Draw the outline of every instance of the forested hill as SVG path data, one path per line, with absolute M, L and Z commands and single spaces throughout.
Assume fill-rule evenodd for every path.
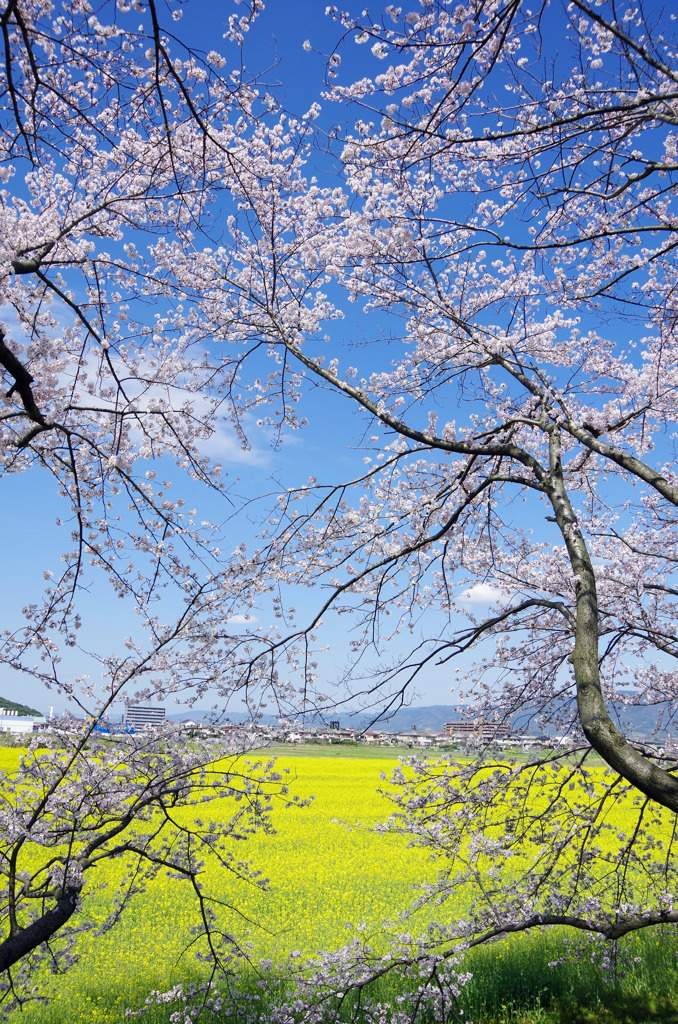
M 42 712 L 28 706 L 0 697 L 0 716 L 5 711 L 12 711 L 21 716 L 42 716 Z

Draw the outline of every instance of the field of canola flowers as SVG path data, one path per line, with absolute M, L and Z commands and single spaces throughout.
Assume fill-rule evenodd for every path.
M 248 927 L 255 960 L 265 957 L 280 963 L 292 949 L 305 956 L 342 945 L 350 938 L 349 924 L 366 923 L 368 931 L 378 930 L 381 921 L 391 920 L 411 902 L 414 885 L 434 877 L 438 866 L 425 850 L 409 848 L 400 836 L 375 833 L 369 827 L 388 816 L 391 806 L 377 791 L 382 771 L 389 774 L 397 758 L 333 756 L 280 756 L 278 766 L 291 769 L 293 792 L 315 798 L 307 808 L 275 809 L 276 835 L 258 835 L 247 841 L 246 855 L 272 880 L 268 893 L 239 884 L 227 874 L 224 892 L 256 926 Z M 21 1024 L 123 1024 L 125 1007 L 140 1006 L 151 989 L 163 990 L 201 977 L 200 968 L 187 948 L 194 907 L 192 901 L 183 902 L 184 887 L 160 875 L 145 894 L 138 896 L 117 929 L 91 942 L 83 935 L 80 962 L 63 977 L 35 979 L 50 1001 L 28 1007 L 21 1015 Z M 525 990 L 528 1003 L 560 985 L 566 997 L 573 984 L 599 985 L 595 972 L 575 983 L 571 972 L 549 972 L 546 963 L 562 953 L 557 935 L 512 941 L 477 952 L 476 1019 L 496 1021 L 528 1019 L 512 1010 L 507 993 Z M 643 956 L 650 975 L 661 972 L 664 994 L 678 1011 L 678 977 L 675 971 L 675 948 L 657 934 L 644 940 Z M 104 914 L 107 903 L 105 883 L 110 866 L 102 871 L 99 891 L 90 885 L 86 898 Z M 19 753 L 0 749 L 0 768 L 9 768 Z M 146 1024 L 167 1019 L 168 1012 L 159 1009 L 139 1019 Z M 234 915 L 230 926 L 241 937 L 247 926 Z M 218 818 L 218 805 L 213 803 L 209 817 Z
M 235 905 L 260 927 L 249 927 L 234 915 L 230 925 L 240 937 L 247 929 L 257 957 L 284 960 L 290 949 L 305 954 L 342 945 L 349 939 L 347 924 L 364 922 L 372 928 L 410 902 L 413 884 L 435 876 L 436 867 L 425 851 L 408 849 L 400 837 L 377 835 L 368 828 L 388 816 L 391 805 L 376 793 L 381 771 L 390 771 L 396 757 L 385 759 L 337 757 L 279 757 L 279 768 L 290 768 L 293 793 L 316 798 L 306 808 L 274 809 L 275 835 L 255 835 L 237 853 L 253 861 L 272 882 L 267 892 L 239 884 L 228 875 L 224 880 Z M 151 989 L 166 990 L 176 983 L 201 977 L 191 952 L 181 956 L 189 942 L 196 907 L 182 886 L 160 875 L 145 894 L 139 895 L 117 928 L 90 944 L 84 935 L 80 963 L 60 979 L 44 978 L 51 1000 L 43 1006 L 30 1007 L 20 1015 L 22 1024 L 109 1024 L 123 1020 L 124 1007 L 139 1005 Z M 90 891 L 85 898 L 101 903 L 102 917 L 106 906 L 106 890 Z M 210 804 L 209 816 L 218 819 L 218 804 Z M 3 758 L 16 755 L 16 751 L 0 751 Z

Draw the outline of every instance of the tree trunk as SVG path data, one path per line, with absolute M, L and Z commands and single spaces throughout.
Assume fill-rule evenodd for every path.
M 566 544 L 575 579 L 576 603 L 575 647 L 571 659 L 574 668 L 579 718 L 584 734 L 592 746 L 613 769 L 644 794 L 673 811 L 678 813 L 678 779 L 655 764 L 632 746 L 618 730 L 610 717 L 601 688 L 598 659 L 599 613 L 595 573 L 588 549 L 567 494 L 560 473 L 555 472 L 546 490 L 552 503 L 558 524 Z
M 70 918 L 77 908 L 81 888 L 68 887 L 58 899 L 55 907 L 48 911 L 28 926 L 15 934 L 8 936 L 0 945 L 0 972 L 6 971 L 33 950 L 51 938 Z

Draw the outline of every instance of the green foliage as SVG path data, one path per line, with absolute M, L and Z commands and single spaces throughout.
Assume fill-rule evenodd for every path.
M 3 697 L 4 698 L 0 698 L 0 715 L 4 712 L 8 711 L 15 712 L 19 716 L 27 716 L 25 717 L 35 716 L 42 717 L 42 712 L 23 704 L 9 700 Z

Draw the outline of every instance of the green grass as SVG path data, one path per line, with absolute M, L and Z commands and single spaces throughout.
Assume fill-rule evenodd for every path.
M 622 950 L 644 959 L 615 982 L 604 981 L 599 969 L 586 957 L 590 950 L 584 945 L 581 960 L 574 957 L 575 942 L 568 961 L 552 968 L 546 966 L 551 958 L 562 956 L 565 948 L 561 937 L 555 934 L 517 938 L 469 953 L 465 966 L 475 975 L 463 991 L 458 1005 L 465 1020 L 481 1024 L 661 1024 L 678 1024 L 678 977 L 675 935 L 656 931 L 621 944 Z M 110 1017 L 111 1004 L 98 988 L 83 988 L 79 998 L 93 1024 L 123 1017 Z M 241 980 L 248 1013 L 258 1002 L 260 1020 L 265 1020 L 267 1008 L 253 976 Z M 130 999 L 137 1005 L 146 992 L 141 975 L 137 991 L 131 984 L 115 987 L 119 1009 Z M 167 1024 L 170 1011 L 163 1007 L 153 1007 L 140 1019 L 148 1024 Z M 396 980 L 381 982 L 375 998 L 392 1002 L 400 988 Z M 43 1008 L 39 1019 L 47 1024 L 62 1024 L 64 1006 Z M 215 1016 L 206 1011 L 201 1019 L 206 1024 L 242 1024 L 241 1015 Z M 189 969 L 185 974 L 186 982 L 198 977 Z M 346 1019 L 352 1005 L 346 1004 Z M 35 1019 L 32 1014 L 21 1021 Z
M 289 759 L 295 759 L 308 757 L 333 758 L 356 758 L 361 760 L 372 759 L 386 761 L 390 760 L 394 762 L 403 757 L 411 756 L 417 752 L 410 748 L 402 746 L 389 746 L 367 745 L 354 741 L 335 743 L 282 744 L 276 744 L 263 748 L 257 752 L 260 756 L 267 755 Z M 452 749 L 459 754 L 458 748 L 443 748 L 423 753 L 443 756 Z
M 653 930 L 618 942 L 616 971 L 606 977 L 597 964 L 604 942 L 591 942 L 554 932 L 504 940 L 470 954 L 467 962 L 475 977 L 462 995 L 461 1004 L 468 1017 L 478 1022 L 543 1021 L 552 1024 L 592 1024 L 604 1021 L 615 1024 L 678 1020 L 678 970 L 675 931 Z M 560 959 L 566 961 L 549 968 L 549 962 Z

